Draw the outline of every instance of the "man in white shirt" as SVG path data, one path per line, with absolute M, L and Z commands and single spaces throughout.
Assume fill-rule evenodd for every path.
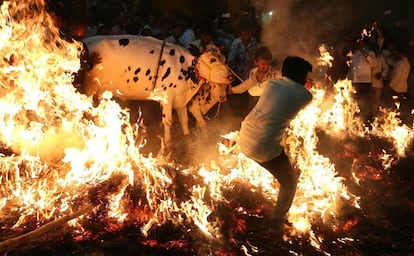
M 361 115 L 362 120 L 366 122 L 369 118 L 370 109 L 369 102 L 369 95 L 372 84 L 372 70 L 377 64 L 376 56 L 374 51 L 370 50 L 368 47 L 369 42 L 367 38 L 361 39 L 360 38 L 356 40 L 355 50 L 352 53 L 351 63 L 349 73 L 350 79 L 352 83 L 356 90 L 356 99 L 358 103 Z
M 370 94 L 371 100 L 371 110 L 370 117 L 374 118 L 377 116 L 381 102 L 381 98 L 384 85 L 384 78 L 388 77 L 389 71 L 389 67 L 381 50 L 378 46 L 374 50 L 376 54 L 377 63 L 372 69 L 372 76 L 371 81 L 372 79 L 371 85 L 372 85 Z
M 410 108 L 407 103 L 408 85 L 408 80 L 411 68 L 410 63 L 408 59 L 408 53 L 406 49 L 398 49 L 397 54 L 397 60 L 392 70 L 390 77 L 389 87 L 392 98 L 391 100 L 394 101 L 394 105 L 397 106 L 399 105 L 399 109 L 401 114 L 400 116 L 403 121 L 411 115 Z
M 392 70 L 389 85 L 390 89 L 392 90 L 394 95 L 398 95 L 405 98 L 408 90 L 408 78 L 410 71 L 411 67 L 409 62 L 408 60 L 407 51 L 404 49 L 399 49 L 397 55 L 397 60 Z
M 312 65 L 307 61 L 299 57 L 293 57 L 289 56 L 284 60 L 282 68 L 282 77 L 270 80 L 265 87 L 262 95 L 255 106 L 245 118 L 241 124 L 239 144 L 243 153 L 248 157 L 254 160 L 269 171 L 280 183 L 280 188 L 274 216 L 278 225 L 283 224 L 286 215 L 291 206 L 296 191 L 297 181 L 297 175 L 284 151 L 282 140 L 286 129 L 289 125 L 291 120 L 312 100 L 312 95 L 304 86 L 306 82 L 308 73 L 312 71 Z

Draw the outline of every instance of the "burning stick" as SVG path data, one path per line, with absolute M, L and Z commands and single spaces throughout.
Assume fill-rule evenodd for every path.
M 46 233 L 63 225 L 69 221 L 87 213 L 100 206 L 100 205 L 108 203 L 106 197 L 106 195 L 115 193 L 119 190 L 119 186 L 122 184 L 126 177 L 121 174 L 115 174 L 108 179 L 97 186 L 89 190 L 88 194 L 89 198 L 89 202 L 87 205 L 76 212 L 62 217 L 46 224 L 45 225 L 23 235 L 0 242 L 0 252 L 7 251 L 15 248 Z
M 48 223 L 41 227 L 37 228 L 37 229 L 17 237 L 11 238 L 0 243 L 0 252 L 7 251 L 17 247 L 46 233 L 62 225 L 63 225 L 69 221 L 87 213 L 93 210 L 96 207 L 92 205 L 88 205 L 78 211 L 55 220 Z

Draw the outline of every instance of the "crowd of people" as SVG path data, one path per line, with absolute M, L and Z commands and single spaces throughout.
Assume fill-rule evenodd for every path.
M 414 62 L 414 34 L 409 29 L 407 22 L 404 20 L 399 20 L 393 30 L 389 31 L 389 29 L 375 22 L 368 27 L 362 29 L 361 34 L 353 38 L 350 50 L 351 54 L 348 60 L 345 56 L 341 56 L 342 60 L 349 61 L 349 67 L 345 66 L 341 75 L 335 74 L 338 77 L 348 77 L 352 82 L 356 90 L 356 99 L 359 105 L 361 117 L 364 121 L 369 122 L 379 115 L 379 107 L 393 107 L 398 106 L 402 112 L 407 113 L 405 108 L 409 107 L 408 101 L 413 97 L 410 94 L 414 86 L 414 71 L 411 67 Z
M 379 107 L 392 108 L 398 107 L 401 112 L 401 117 L 403 121 L 412 122 L 409 108 L 413 107 L 412 101 L 414 98 L 413 94 L 414 84 L 414 68 L 410 68 L 414 65 L 414 31 L 411 31 L 405 19 L 401 19 L 396 22 L 395 27 L 388 27 L 384 24 L 376 21 L 372 24 L 362 27 L 359 33 L 355 33 L 349 41 L 343 43 L 348 45 L 340 47 L 332 55 L 334 58 L 333 66 L 327 71 L 334 83 L 340 79 L 349 78 L 356 90 L 355 97 L 359 105 L 361 118 L 368 123 L 378 116 L 379 112 Z
M 66 22 L 60 27 L 65 31 L 69 31 L 73 24 L 83 22 L 87 29 L 85 37 L 96 35 L 120 35 L 124 34 L 150 36 L 184 47 L 194 54 L 198 54 L 204 51 L 220 51 L 227 59 L 228 64 L 242 80 L 247 79 L 249 72 L 254 66 L 255 52 L 260 43 L 260 20 L 252 7 L 245 7 L 236 14 L 224 13 L 214 17 L 198 17 L 180 9 L 173 10 L 168 17 L 162 17 L 151 11 L 151 1 L 119 1 L 107 0 L 105 1 L 87 1 L 86 10 L 81 14 L 75 14 L 67 10 L 74 9 L 78 10 L 83 8 L 74 6 L 77 1 L 50 1 L 49 8 L 51 12 Z
M 168 17 L 159 17 L 152 12 L 151 1 L 117 1 L 107 0 L 102 2 L 94 1 L 88 1 L 85 12 L 80 18 L 75 15 L 66 18 L 68 31 L 71 23 L 78 23 L 82 20 L 88 28 L 84 36 L 130 34 L 150 36 L 187 48 L 194 56 L 204 51 L 220 51 L 226 59 L 227 63 L 236 76 L 233 86 L 255 82 L 262 84 L 266 80 L 276 77 L 273 64 L 282 61 L 272 59 L 267 60 L 270 71 L 266 68 L 258 69 L 252 74 L 253 69 L 258 67 L 257 51 L 263 47 L 261 43 L 261 35 L 262 29 L 260 17 L 253 7 L 245 7 L 235 14 L 224 13 L 214 17 L 196 17 L 188 12 L 179 9 L 172 11 Z M 377 116 L 379 107 L 392 104 L 388 99 L 393 97 L 404 105 L 408 98 L 413 97 L 410 92 L 414 86 L 414 71 L 411 67 L 414 62 L 414 35 L 405 19 L 400 19 L 395 25 L 390 27 L 379 21 L 363 27 L 331 46 L 331 54 L 334 58 L 333 66 L 328 70 L 329 77 L 334 82 L 339 79 L 350 78 L 358 92 L 356 97 L 361 109 L 361 116 L 368 121 Z M 67 1 L 58 2 L 62 6 L 51 5 L 52 9 L 61 17 L 66 16 Z M 244 97 L 247 101 L 251 101 L 249 95 L 255 97 L 260 96 L 249 93 L 254 89 L 241 91 L 239 86 L 230 91 Z

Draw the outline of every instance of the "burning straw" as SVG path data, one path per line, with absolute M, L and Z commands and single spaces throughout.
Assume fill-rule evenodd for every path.
M 82 215 L 86 214 L 94 209 L 94 206 L 88 205 L 81 209 L 71 214 L 67 215 L 55 220 L 48 223 L 32 231 L 17 237 L 7 239 L 7 240 L 0 242 L 0 251 L 2 252 L 11 250 L 16 248 L 24 244 L 31 243 L 37 238 L 49 232 L 62 226 L 69 221 L 79 217 Z

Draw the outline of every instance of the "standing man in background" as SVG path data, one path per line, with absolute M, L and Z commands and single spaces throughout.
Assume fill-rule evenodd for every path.
M 235 38 L 231 44 L 227 58 L 227 61 L 229 65 L 243 80 L 247 79 L 250 71 L 254 66 L 254 61 L 255 55 L 258 45 L 256 38 L 252 35 L 254 30 L 252 26 L 247 25 L 242 27 L 240 33 L 239 37 Z
M 355 42 L 355 48 L 352 53 L 351 62 L 349 73 L 350 79 L 352 83 L 356 90 L 356 98 L 360 111 L 361 118 L 365 122 L 369 120 L 369 114 L 371 109 L 369 96 L 372 84 L 372 69 L 377 65 L 377 61 L 376 57 L 375 52 L 369 49 L 369 43 L 368 38 L 358 38 Z

